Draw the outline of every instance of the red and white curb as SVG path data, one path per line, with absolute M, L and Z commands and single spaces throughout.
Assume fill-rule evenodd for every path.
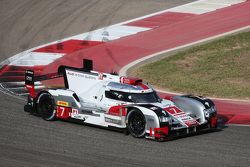
M 60 58 L 66 54 L 79 50 L 87 48 L 84 44 L 88 44 L 89 41 L 94 43 L 88 47 L 91 47 L 109 41 L 118 39 L 139 33 L 145 31 L 150 30 L 150 28 L 146 28 L 133 26 L 119 25 L 115 25 L 109 27 L 100 29 L 93 31 L 81 34 L 71 37 L 57 41 L 48 44 L 33 48 L 27 51 L 18 54 L 8 59 L 1 63 L 1 66 L 5 65 L 18 66 L 41 66 L 48 65 L 53 62 L 57 59 Z M 65 47 L 65 45 L 69 49 L 60 49 L 60 47 Z

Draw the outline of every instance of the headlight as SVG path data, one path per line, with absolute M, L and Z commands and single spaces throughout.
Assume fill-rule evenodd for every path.
M 209 118 L 210 114 L 208 110 L 205 110 L 204 113 L 206 118 Z
M 204 110 L 204 114 L 206 118 L 210 117 L 210 113 L 211 114 L 216 112 L 216 107 L 214 106 L 210 107 L 212 108 L 206 109 Z
M 214 106 L 211 107 L 211 112 L 216 112 L 216 107 Z

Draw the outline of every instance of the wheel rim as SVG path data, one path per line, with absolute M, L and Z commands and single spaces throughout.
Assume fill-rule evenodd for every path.
M 143 133 L 144 133 L 145 127 L 145 122 L 143 116 L 141 114 L 135 113 L 133 117 L 131 118 L 130 123 L 130 128 L 133 133 L 137 135 L 139 135 Z
M 41 104 L 41 110 L 44 118 L 49 118 L 53 115 L 54 109 L 54 105 L 52 99 L 48 97 L 44 97 L 46 98 L 42 99 Z

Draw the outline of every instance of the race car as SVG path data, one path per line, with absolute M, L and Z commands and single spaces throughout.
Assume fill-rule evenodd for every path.
M 211 100 L 203 97 L 190 95 L 174 96 L 167 99 L 163 99 L 159 97 L 154 89 L 148 83 L 144 83 L 141 79 L 125 77 L 112 74 L 93 71 L 93 61 L 84 59 L 84 68 L 77 68 L 65 66 L 60 66 L 57 75 L 50 74 L 43 76 L 35 76 L 33 70 L 27 70 L 25 74 L 25 84 L 29 94 L 27 103 L 24 107 L 25 111 L 39 114 L 44 120 L 49 121 L 57 119 L 68 120 L 78 120 L 84 123 L 109 128 L 115 128 L 123 130 L 128 133 L 137 138 L 143 137 L 159 141 L 167 140 L 174 136 L 190 134 L 206 129 L 215 129 L 217 126 L 217 114 L 215 105 Z M 40 81 L 45 79 L 49 79 L 63 76 L 65 88 L 61 88 L 47 89 L 36 92 L 34 85 L 34 81 Z

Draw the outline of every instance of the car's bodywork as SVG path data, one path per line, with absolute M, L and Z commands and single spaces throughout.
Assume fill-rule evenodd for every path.
M 194 133 L 202 129 L 211 129 L 216 128 L 217 120 L 217 115 L 215 105 L 211 100 L 201 97 L 189 95 L 179 96 L 174 96 L 170 99 L 161 99 L 150 85 L 143 83 L 140 79 L 121 77 L 117 75 L 92 71 L 92 61 L 85 60 L 84 68 L 77 68 L 61 66 L 57 72 L 63 75 L 65 84 L 65 88 L 55 89 L 49 89 L 38 92 L 34 91 L 34 81 L 40 77 L 34 77 L 34 72 L 30 70 L 26 71 L 25 81 L 29 94 L 27 104 L 24 111 L 34 112 L 38 113 L 46 120 L 61 119 L 68 120 L 73 119 L 80 120 L 85 123 L 105 127 L 113 127 L 125 130 L 135 137 L 145 137 L 150 139 L 163 140 L 168 139 L 172 136 Z

